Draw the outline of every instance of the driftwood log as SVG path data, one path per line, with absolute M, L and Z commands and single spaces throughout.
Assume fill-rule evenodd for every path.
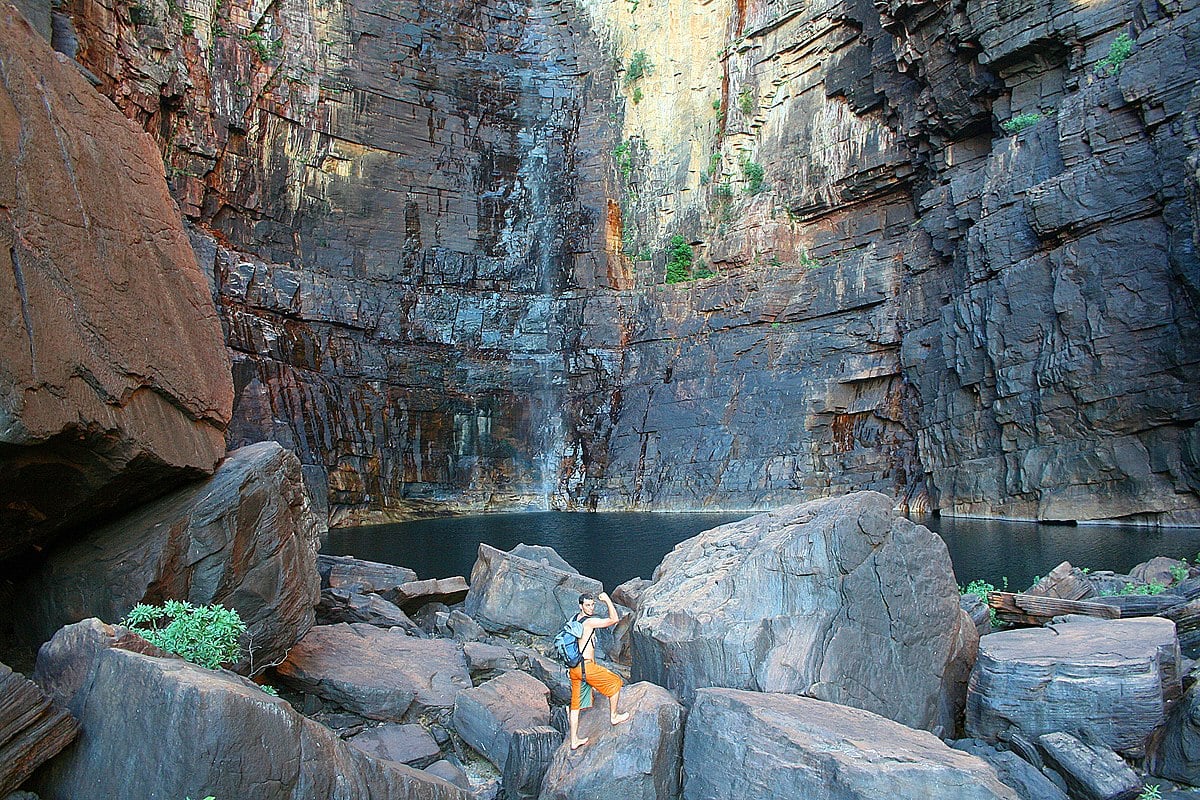
M 53 757 L 74 740 L 79 730 L 78 724 L 68 712 L 53 705 L 48 697 L 31 681 L 0 662 L 0 797 L 4 797 L 19 787 L 35 769 Z

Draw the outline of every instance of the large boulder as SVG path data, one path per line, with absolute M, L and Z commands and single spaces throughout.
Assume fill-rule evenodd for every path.
M 421 768 L 430 766 L 441 758 L 441 750 L 434 738 L 422 725 L 414 723 L 404 724 L 384 723 L 378 726 L 365 729 L 348 740 L 354 746 L 376 757 Z
M 1156 618 L 1094 620 L 1084 619 L 1042 628 L 1001 631 L 981 638 L 976 665 L 971 673 L 965 730 L 973 737 L 995 742 L 1006 732 L 1018 731 L 1031 738 L 1054 732 L 1076 733 L 1083 730 L 1116 751 L 1126 752 L 1141 749 L 1149 735 L 1164 722 L 1167 705 L 1181 694 L 1179 652 L 1172 621 Z
M 379 760 L 341 741 L 332 731 L 298 714 L 286 703 L 230 672 L 207 670 L 178 659 L 165 659 L 114 648 L 98 650 L 88 678 L 71 701 L 84 731 L 79 741 L 39 772 L 31 785 L 44 800 L 61 800 L 97 796 L 120 797 L 132 800 L 215 796 L 251 800 L 305 800 L 336 797 L 351 800 L 468 800 L 472 795 L 432 775 L 389 761 Z
M 502 772 L 506 767 L 510 739 L 514 731 L 548 725 L 550 721 L 549 690 L 542 682 L 523 672 L 509 671 L 478 686 L 459 692 L 454 702 L 453 720 L 455 729 L 467 744 L 483 755 Z
M 1146 765 L 1147 771 L 1154 775 L 1174 781 L 1200 787 L 1200 684 L 1193 684 L 1182 700 L 1173 707 L 1163 728 L 1156 732 L 1149 749 Z
M 465 598 L 465 611 L 490 632 L 522 630 L 541 635 L 552 635 L 560 629 L 568 617 L 578 612 L 578 598 L 581 593 L 597 594 L 604 589 L 600 582 L 557 566 L 563 560 L 520 545 L 507 553 L 481 542 L 469 582 L 470 589 Z M 522 557 L 519 552 L 538 556 L 538 560 Z
M 664 689 L 651 683 L 634 683 L 623 688 L 620 700 L 620 710 L 632 713 L 630 720 L 614 727 L 609 723 L 607 702 L 601 697 L 593 710 L 581 714 L 580 735 L 590 738 L 588 744 L 572 752 L 568 742 L 558 749 L 542 781 L 541 800 L 606 800 L 615 796 L 632 800 L 671 800 L 678 797 L 680 762 L 683 744 L 683 707 Z
M 234 450 L 211 478 L 146 505 L 56 553 L 18 588 L 10 616 L 20 630 L 40 643 L 49 639 L 59 627 L 90 617 L 119 621 L 137 602 L 160 603 L 170 598 L 198 604 L 218 603 L 238 611 L 248 628 L 246 655 L 238 670 L 274 663 L 312 626 L 320 593 L 316 559 L 321 523 L 310 509 L 295 455 L 271 441 Z
M 400 722 L 410 721 L 426 710 L 453 707 L 456 693 L 472 685 L 461 645 L 451 640 L 409 637 L 398 628 L 386 629 L 360 623 L 313 627 L 276 669 L 281 680 L 291 687 L 338 704 L 347 710 L 367 718 Z
M 360 593 L 376 593 L 390 591 L 403 584 L 418 580 L 416 573 L 409 568 L 358 559 L 348 556 L 322 554 L 318 555 L 318 567 L 321 577 L 323 589 L 332 589 Z
M 1134 800 L 1144 786 L 1139 777 L 1117 753 L 1101 745 L 1086 743 L 1063 731 L 1040 735 L 1037 740 L 1038 746 L 1048 765 L 1064 778 L 1073 796 L 1082 800 Z
M 927 800 L 932 797 L 960 800 L 1020 800 L 1014 791 L 1000 782 L 993 768 L 977 757 L 950 748 L 928 732 L 911 729 L 870 712 L 800 696 L 722 689 L 699 689 L 687 720 L 683 759 L 683 800 L 774 800 L 778 798 L 836 797 L 840 800 Z
M 1036 766 L 1023 758 L 1015 752 L 1001 749 L 978 740 L 966 739 L 947 743 L 956 749 L 977 756 L 991 765 L 996 771 L 1000 781 L 1015 790 L 1021 800 L 1068 800 L 1067 795 L 1057 786 Z
M 643 591 L 633 633 L 633 679 L 660 683 L 688 702 L 697 688 L 712 686 L 801 694 L 870 710 L 910 726 L 952 733 L 977 639 L 973 623 L 960 608 L 958 590 L 945 545 L 939 537 L 893 512 L 891 499 L 879 493 L 865 492 L 792 506 L 706 531 L 676 546 L 656 570 L 653 584 Z
M 186 482 L 210 474 L 225 453 L 224 430 L 231 416 L 233 392 L 230 361 L 210 291 L 185 234 L 177 207 L 168 192 L 162 160 L 155 142 L 94 89 L 71 62 L 53 51 L 10 5 L 0 5 L 0 219 L 0 427 L 0 561 L 95 519 L 110 517 Z

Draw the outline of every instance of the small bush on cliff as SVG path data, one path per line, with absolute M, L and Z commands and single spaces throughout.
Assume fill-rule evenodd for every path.
M 1110 45 L 1108 54 L 1098 62 L 1095 68 L 1096 73 L 1103 76 L 1115 75 L 1119 73 L 1123 63 L 1131 56 L 1133 40 L 1128 33 L 1122 33 L 1116 37 Z
M 741 165 L 743 174 L 747 182 L 746 191 L 751 194 L 760 194 L 764 189 L 764 184 L 765 172 L 763 166 L 759 163 L 745 157 L 742 161 Z
M 634 53 L 630 61 L 626 71 L 625 80 L 626 86 L 631 85 L 646 75 L 653 74 L 653 66 L 648 56 L 644 50 L 639 50 Z
M 682 235 L 676 234 L 669 241 L 667 251 L 666 283 L 671 284 L 690 280 L 694 255 L 691 247 Z
M 633 167 L 631 141 L 626 141 L 619 144 L 613 149 L 612 154 L 618 168 L 623 178 L 628 179 L 632 173 Z
M 121 623 L 157 647 L 179 655 L 188 661 L 212 669 L 218 668 L 224 663 L 236 661 L 241 653 L 239 638 L 248 630 L 236 610 L 227 609 L 220 605 L 194 606 L 188 602 L 171 600 L 160 606 L 137 604 Z
M 1015 134 L 1021 131 L 1034 126 L 1045 117 L 1039 112 L 1032 112 L 1015 116 L 1000 125 L 1006 133 Z

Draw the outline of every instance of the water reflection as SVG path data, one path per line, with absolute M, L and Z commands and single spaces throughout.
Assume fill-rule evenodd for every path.
M 647 577 L 675 544 L 706 529 L 745 517 L 746 513 L 597 513 L 532 512 L 440 518 L 388 525 L 332 530 L 322 552 L 353 555 L 363 559 L 408 566 L 422 578 L 469 575 L 480 541 L 507 551 L 519 543 L 549 545 L 582 573 L 600 579 L 608 590 L 635 576 Z M 947 543 L 959 583 L 982 577 L 998 586 L 1006 576 L 1011 588 L 1018 591 L 1065 559 L 1077 566 L 1124 571 L 1155 555 L 1194 558 L 1200 550 L 1200 528 L 1154 529 L 1130 526 L 1056 526 L 1021 522 L 930 517 L 915 520 L 939 533 Z

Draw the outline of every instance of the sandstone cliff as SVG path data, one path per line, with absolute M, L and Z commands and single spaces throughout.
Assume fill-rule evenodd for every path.
M 232 396 L 229 367 L 214 306 L 164 181 L 162 161 L 151 139 L 112 108 L 68 60 L 54 53 L 11 5 L 0 6 L 0 301 L 6 322 L 0 329 L 0 562 L 85 523 L 130 508 L 187 480 L 211 473 L 225 451 L 223 430 L 230 417 Z
M 1196 256 L 1198 16 L 1196 3 L 968 3 L 624 0 L 443 2 L 180 0 L 73 0 L 79 58 L 118 106 L 156 137 L 216 295 L 234 365 L 236 404 L 229 443 L 275 437 L 327 477 L 335 517 L 427 507 L 750 507 L 853 489 L 880 489 L 919 509 L 1060 519 L 1196 520 L 1200 501 L 1200 342 Z M 667 239 L 677 234 L 693 247 L 699 280 L 665 284 Z

